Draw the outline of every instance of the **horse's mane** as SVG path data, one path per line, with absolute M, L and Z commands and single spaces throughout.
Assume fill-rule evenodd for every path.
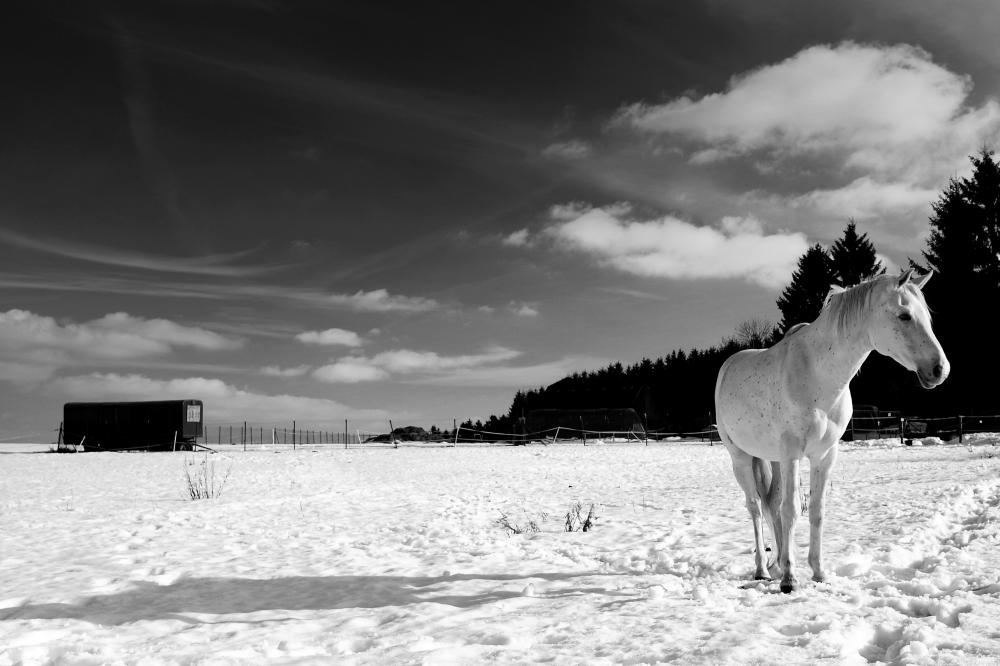
M 836 322 L 838 333 L 844 334 L 859 325 L 869 313 L 871 308 L 871 295 L 877 285 L 889 280 L 897 280 L 896 276 L 880 275 L 862 282 L 855 286 L 845 289 L 838 286 L 833 286 L 825 299 L 822 313 L 828 313 L 831 320 Z M 927 308 L 922 291 L 911 285 L 909 289 L 910 294 L 914 296 Z

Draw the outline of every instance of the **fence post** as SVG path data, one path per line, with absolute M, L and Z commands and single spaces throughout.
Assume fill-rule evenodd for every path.
M 901 445 L 905 445 L 905 417 L 899 417 L 900 433 L 900 441 Z
M 61 447 L 63 438 L 63 422 L 60 422 L 59 430 L 57 438 L 57 448 Z
M 173 437 L 173 451 L 176 452 L 177 435 L 177 431 L 175 429 Z
M 457 446 L 459 434 L 459 430 L 457 424 L 457 420 L 453 419 L 455 438 L 454 442 L 454 446 L 458 447 Z
M 345 429 L 344 448 L 347 449 L 348 447 L 349 434 L 348 427 L 348 421 L 349 420 L 345 419 Z
M 295 450 L 296 446 L 296 422 L 294 419 L 293 421 L 292 438 L 293 450 Z
M 645 411 L 643 415 L 644 437 L 644 442 L 645 446 L 648 446 L 648 415 Z
M 398 444 L 395 437 L 394 431 L 394 427 L 392 423 L 391 419 L 389 420 L 390 430 L 390 438 L 394 446 L 394 448 L 398 448 Z
M 586 432 L 584 428 L 584 424 L 582 416 L 582 414 L 579 418 L 580 422 L 581 430 L 583 438 L 583 445 L 587 447 L 587 441 Z
M 557 426 L 556 433 L 555 431 L 553 442 L 554 443 L 558 441 L 558 437 L 561 427 L 562 426 Z
M 963 444 L 963 416 L 959 414 L 958 419 L 958 426 L 959 442 Z

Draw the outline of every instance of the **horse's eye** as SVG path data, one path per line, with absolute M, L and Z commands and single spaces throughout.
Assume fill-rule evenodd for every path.
M 902 313 L 897 317 L 902 321 L 909 321 L 913 318 L 912 317 L 909 313 L 906 312 Z

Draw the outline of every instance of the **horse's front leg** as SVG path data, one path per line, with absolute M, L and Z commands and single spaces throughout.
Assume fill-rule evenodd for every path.
M 797 580 L 794 573 L 795 560 L 793 535 L 796 521 L 800 512 L 799 458 L 781 460 L 781 504 L 780 508 L 782 537 L 780 541 L 779 562 L 782 572 L 780 590 L 785 593 L 789 593 L 797 588 Z
M 823 456 L 815 460 L 811 459 L 809 513 L 810 535 L 808 561 L 813 573 L 812 579 L 817 582 L 823 582 L 826 577 L 823 567 L 822 544 L 823 526 L 825 506 L 825 495 L 828 485 L 829 475 L 836 460 L 838 451 L 836 444 Z

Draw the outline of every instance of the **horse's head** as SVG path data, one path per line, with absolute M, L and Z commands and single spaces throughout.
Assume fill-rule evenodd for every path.
M 884 278 L 885 288 L 881 291 L 877 306 L 873 308 L 874 321 L 871 329 L 872 343 L 877 351 L 890 357 L 906 368 L 916 373 L 923 388 L 932 388 L 942 383 L 950 373 L 950 364 L 939 342 L 932 331 L 930 314 L 921 291 L 931 276 L 931 271 L 914 279 L 914 270 L 904 271 L 898 278 Z

